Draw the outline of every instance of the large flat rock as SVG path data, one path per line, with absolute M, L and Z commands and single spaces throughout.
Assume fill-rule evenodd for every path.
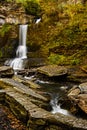
M 57 76 L 59 76 L 67 74 L 67 68 L 63 67 L 65 66 L 52 65 L 48 65 L 46 66 L 40 67 L 36 70 L 40 73 L 46 75 L 50 77 Z

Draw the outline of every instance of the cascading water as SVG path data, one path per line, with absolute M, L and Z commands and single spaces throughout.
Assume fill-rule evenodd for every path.
M 23 62 L 25 58 L 26 60 L 27 56 L 27 50 L 26 43 L 27 29 L 28 25 L 20 25 L 19 32 L 19 45 L 16 51 L 16 58 L 14 59 L 10 62 L 10 66 L 15 70 L 20 70 L 24 69 L 24 67 Z
M 42 86 L 41 90 L 45 92 L 45 94 L 50 96 L 50 101 L 51 111 L 50 112 L 54 114 L 59 113 L 63 114 L 64 115 L 71 116 L 72 115 L 66 108 L 65 110 L 63 103 L 62 105 L 62 100 L 63 102 L 66 96 L 66 90 L 68 89 L 68 85 L 64 85 L 64 82 L 63 84 L 55 82 L 49 81 L 51 80 L 47 81 L 38 79 L 34 82 L 40 85 L 41 86 Z M 31 78 L 30 80 L 32 80 Z M 29 81 L 29 78 L 28 79 Z
M 59 95 L 57 94 L 51 94 L 51 99 L 50 104 L 52 107 L 52 111 L 51 111 L 53 114 L 58 113 L 62 113 L 62 114 L 70 116 L 71 114 L 72 113 L 68 113 L 70 112 L 66 110 L 61 108 L 61 104 L 59 102 L 58 104 Z

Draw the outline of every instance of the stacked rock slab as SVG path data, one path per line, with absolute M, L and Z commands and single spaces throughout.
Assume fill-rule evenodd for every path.
M 0 94 L 0 100 L 2 97 L 2 101 L 6 103 L 9 107 L 12 112 L 21 120 L 25 123 L 26 123 L 29 130 L 54 130 L 52 129 L 59 130 L 72 130 L 70 129 L 76 130 L 80 129 L 82 130 L 86 130 L 87 128 L 87 120 L 83 119 L 80 119 L 72 116 L 66 116 L 62 114 L 58 113 L 59 114 L 53 114 L 41 108 L 40 103 L 38 105 L 38 100 L 42 102 L 48 102 L 48 100 L 44 97 L 37 93 L 37 91 L 35 91 L 29 88 L 29 86 L 24 85 L 21 83 L 12 79 L 5 78 L 1 78 L 0 81 L 0 89 L 1 87 Z M 32 99 L 36 100 L 36 105 L 35 102 L 34 104 Z
M 77 86 L 75 86 L 68 92 L 68 96 L 70 100 L 74 102 L 75 105 L 76 103 L 76 107 L 77 106 L 83 111 L 87 114 L 87 82 L 86 82 L 84 83 L 83 83 Z

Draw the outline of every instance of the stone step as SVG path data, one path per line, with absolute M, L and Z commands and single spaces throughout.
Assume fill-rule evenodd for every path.
M 15 91 L 22 93 L 24 95 L 30 96 L 36 99 L 41 100 L 46 102 L 47 100 L 48 102 L 47 98 L 44 97 L 33 90 L 29 88 L 29 86 L 24 85 L 21 83 L 12 79 L 6 78 L 1 78 L 0 81 L 0 87 L 5 89 L 9 89 L 9 87 L 13 87 L 11 88 L 16 90 Z

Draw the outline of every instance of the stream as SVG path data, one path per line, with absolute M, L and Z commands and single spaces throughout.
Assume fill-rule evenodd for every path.
M 50 112 L 54 114 L 57 113 L 61 113 L 65 115 L 69 115 L 68 116 L 72 115 L 66 108 L 66 106 L 68 105 L 64 104 L 64 100 L 66 99 L 66 94 L 67 90 L 71 88 L 73 85 L 73 84 L 65 82 L 55 82 L 51 81 L 41 80 L 36 78 L 35 82 L 34 80 L 35 83 L 40 85 L 42 87 L 38 89 L 40 90 L 38 91 L 40 91 L 46 95 L 50 97 L 50 101 L 49 103 L 51 107 L 51 108 Z M 25 77 L 26 79 L 31 80 L 34 78 L 34 75 L 33 75 L 29 77 Z
M 48 94 L 49 96 L 50 94 L 50 104 L 52 108 L 51 112 L 54 114 L 57 113 L 61 113 L 65 115 L 71 115 L 69 111 L 63 108 L 62 109 L 62 104 L 65 97 L 66 99 L 66 90 L 70 87 L 66 84 L 65 86 L 63 83 L 59 83 L 44 81 L 36 80 L 35 82 L 41 86 L 42 86 L 42 90 Z

